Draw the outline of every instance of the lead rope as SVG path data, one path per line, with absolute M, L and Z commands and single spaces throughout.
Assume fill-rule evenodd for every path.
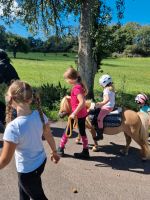
M 78 121 L 77 117 L 75 117 L 73 125 L 73 129 L 72 126 L 72 121 L 73 119 L 69 117 L 68 118 L 68 119 L 66 131 L 66 135 L 68 138 L 72 136 L 72 132 L 76 125 Z M 68 134 L 68 130 L 70 130 L 69 132 Z

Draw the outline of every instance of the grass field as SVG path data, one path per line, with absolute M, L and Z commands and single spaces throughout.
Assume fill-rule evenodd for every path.
M 29 54 L 18 53 L 17 59 L 12 59 L 12 62 L 17 71 L 22 79 L 27 81 L 34 86 L 39 86 L 44 83 L 51 83 L 58 84 L 59 80 L 62 85 L 67 85 L 63 79 L 63 74 L 66 68 L 70 65 L 75 66 L 75 54 L 68 54 L 67 53 L 68 57 L 63 56 L 63 54 L 48 54 L 45 56 L 41 53 L 27 53 Z M 115 59 L 109 58 L 111 59 L 104 59 L 101 66 L 104 72 L 102 73 L 107 73 L 111 75 L 113 79 L 115 84 L 116 90 L 122 88 L 122 82 L 125 82 L 125 92 L 130 94 L 135 93 L 141 92 L 150 93 L 150 58 L 119 58 Z M 96 74 L 95 81 L 95 85 L 94 90 L 100 90 L 98 83 L 98 78 L 103 74 L 99 72 Z
M 63 78 L 63 74 L 65 70 L 71 65 L 75 66 L 75 54 L 66 54 L 69 56 L 63 56 L 63 54 L 58 54 L 52 53 L 45 56 L 41 53 L 27 53 L 29 54 L 17 53 L 17 59 L 12 59 L 12 64 L 16 69 L 21 79 L 27 81 L 33 86 L 38 87 L 46 83 L 52 83 L 57 85 L 59 81 L 63 86 L 69 87 L 65 82 Z M 134 97 L 138 92 L 143 92 L 149 95 L 150 93 L 150 58 L 109 58 L 103 60 L 101 67 L 104 73 L 107 73 L 111 75 L 113 79 L 115 85 L 116 91 L 121 91 L 127 95 L 126 101 L 130 101 L 134 103 Z M 99 87 L 98 80 L 102 73 L 98 72 L 96 75 L 95 80 L 94 91 L 96 95 L 103 90 Z M 13 54 L 9 54 L 10 58 Z

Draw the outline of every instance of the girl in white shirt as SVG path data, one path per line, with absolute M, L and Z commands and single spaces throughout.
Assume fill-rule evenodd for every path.
M 11 160 L 15 152 L 15 158 L 18 175 L 18 180 L 19 192 L 20 200 L 27 200 L 32 199 L 47 200 L 42 187 L 41 175 L 44 169 L 46 161 L 46 155 L 43 144 L 42 139 L 43 134 L 48 143 L 52 151 L 51 156 L 52 162 L 53 160 L 56 164 L 59 160 L 59 156 L 57 154 L 55 142 L 51 133 L 47 117 L 43 114 L 40 103 L 40 99 L 38 95 L 34 92 L 29 84 L 25 82 L 17 80 L 13 82 L 8 89 L 6 96 L 6 123 L 7 125 L 3 136 L 4 142 L 3 148 L 0 157 L 0 169 L 4 168 Z M 32 111 L 30 107 L 33 100 L 38 110 Z M 17 114 L 17 118 L 12 119 L 12 110 L 16 108 Z
M 100 86 L 102 86 L 104 88 L 103 93 L 103 101 L 99 102 L 96 104 L 96 108 L 100 108 L 100 112 L 97 119 L 98 121 L 98 127 L 96 128 L 97 134 L 96 140 L 103 139 L 103 121 L 104 117 L 110 113 L 113 109 L 115 105 L 115 93 L 113 84 L 112 79 L 109 75 L 105 74 L 107 75 L 102 75 L 102 77 L 100 77 L 99 82 Z

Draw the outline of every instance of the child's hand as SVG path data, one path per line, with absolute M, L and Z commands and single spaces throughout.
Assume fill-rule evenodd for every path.
M 69 118 L 74 119 L 75 119 L 75 114 L 73 112 L 69 117 Z
M 60 156 L 56 153 L 58 152 L 52 152 L 51 155 L 51 161 L 55 162 L 53 163 L 58 163 L 60 159 Z

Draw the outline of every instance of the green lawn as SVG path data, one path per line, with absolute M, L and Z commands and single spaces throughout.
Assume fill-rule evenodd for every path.
M 12 63 L 14 67 L 15 67 L 21 79 L 27 81 L 34 86 L 39 86 L 44 83 L 51 83 L 58 84 L 59 80 L 62 84 L 65 84 L 63 78 L 63 74 L 66 68 L 70 65 L 74 65 L 74 59 L 75 55 L 71 54 L 67 54 L 70 56 L 66 57 L 61 54 L 46 54 L 46 56 L 43 55 L 45 54 L 39 53 L 30 53 L 26 54 L 18 53 L 17 55 L 17 59 L 12 59 Z
M 12 62 L 17 71 L 22 79 L 27 81 L 34 86 L 39 86 L 44 83 L 51 83 L 58 84 L 59 80 L 62 85 L 67 85 L 63 79 L 63 74 L 66 68 L 71 65 L 75 66 L 75 54 L 68 54 L 67 53 L 68 57 L 63 56 L 63 54 L 46 54 L 46 56 L 41 53 L 27 53 L 29 54 L 18 53 L 17 59 L 12 59 Z M 125 92 L 130 94 L 134 93 L 135 94 L 141 92 L 150 93 L 150 58 L 119 58 L 115 59 L 109 58 L 111 59 L 103 59 L 102 64 L 103 73 L 107 73 L 111 75 L 115 84 L 116 90 L 120 90 L 122 87 L 124 81 Z M 95 84 L 95 90 L 101 90 L 98 84 L 98 80 L 102 73 L 96 73 Z
M 125 106 L 133 109 L 137 109 L 137 106 L 134 101 L 135 95 L 141 92 L 143 92 L 150 95 L 150 58 L 110 58 L 102 60 L 102 67 L 103 73 L 107 73 L 111 75 L 113 79 L 117 93 L 117 104 Z M 45 56 L 41 53 L 27 53 L 29 54 L 17 53 L 17 59 L 12 59 L 12 64 L 16 69 L 21 79 L 29 82 L 32 86 L 37 87 L 47 83 L 57 85 L 59 81 L 62 86 L 71 87 L 63 80 L 63 74 L 66 69 L 71 65 L 75 66 L 75 54 L 66 54 L 69 56 L 63 56 L 63 54 L 58 54 L 52 53 Z M 98 83 L 98 80 L 102 73 L 98 72 L 95 78 L 95 82 L 94 91 L 97 100 L 99 97 L 99 93 L 103 92 L 101 88 Z M 49 116 L 52 115 L 51 118 L 56 118 L 57 112 L 48 112 L 49 109 L 46 107 L 45 109 Z M 13 55 L 9 54 L 11 56 Z
M 121 83 L 125 77 L 126 82 L 125 85 L 125 89 L 126 93 L 131 93 L 129 94 L 142 92 L 149 93 L 150 93 L 150 58 L 119 58 L 115 59 L 107 59 L 103 60 L 103 64 L 102 67 L 106 74 L 107 73 L 108 73 L 112 75 L 114 82 L 116 86 L 116 90 L 120 88 L 122 84 Z

